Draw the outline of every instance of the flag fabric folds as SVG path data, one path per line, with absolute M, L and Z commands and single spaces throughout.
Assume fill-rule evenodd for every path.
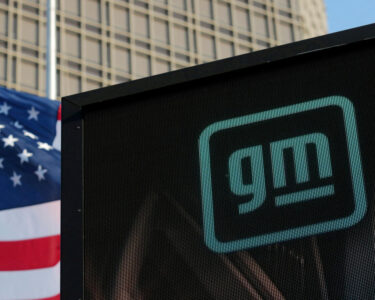
M 0 299 L 4 300 L 19 299 L 60 299 L 60 160 L 61 156 L 60 152 L 61 114 L 59 102 L 20 92 L 15 91 L 0 87 Z

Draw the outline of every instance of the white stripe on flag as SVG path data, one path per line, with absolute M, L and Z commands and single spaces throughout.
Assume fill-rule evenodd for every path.
M 60 200 L 19 208 L 17 208 L 0 211 L 0 241 L 16 241 L 58 235 L 60 234 Z
M 53 142 L 52 146 L 59 151 L 61 151 L 61 121 L 58 120 L 56 123 L 56 135 Z
M 54 296 L 60 293 L 60 283 L 59 279 L 60 273 L 60 262 L 53 267 L 42 269 L 22 271 L 14 271 L 0 272 L 0 299 L 5 299 L 9 300 L 14 299 L 40 299 Z

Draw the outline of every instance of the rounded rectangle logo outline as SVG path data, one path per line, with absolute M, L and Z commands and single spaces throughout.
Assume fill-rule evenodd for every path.
M 199 148 L 200 170 L 204 236 L 205 244 L 212 250 L 216 252 L 223 253 L 252 248 L 289 240 L 333 231 L 350 227 L 359 222 L 365 215 L 367 208 L 367 204 L 357 129 L 354 107 L 352 103 L 348 98 L 341 96 L 332 96 L 287 106 L 247 115 L 213 123 L 204 129 L 199 138 Z M 331 106 L 337 106 L 342 110 L 344 119 L 344 126 L 346 137 L 351 177 L 355 207 L 353 213 L 346 217 L 271 233 L 264 234 L 257 236 L 226 242 L 222 242 L 217 239 L 215 233 L 215 224 L 213 206 L 210 152 L 209 143 L 210 137 L 215 133 L 227 129 L 287 116 Z

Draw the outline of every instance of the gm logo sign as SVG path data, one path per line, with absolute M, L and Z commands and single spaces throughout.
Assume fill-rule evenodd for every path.
M 221 121 L 209 125 L 200 135 L 199 145 L 204 235 L 206 245 L 215 252 L 230 252 L 347 228 L 359 222 L 365 214 L 367 204 L 354 109 L 349 99 L 339 96 L 334 96 Z

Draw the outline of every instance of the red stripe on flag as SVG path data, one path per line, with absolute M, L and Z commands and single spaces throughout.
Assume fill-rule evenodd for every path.
M 56 265 L 60 260 L 60 234 L 55 236 L 28 240 L 11 242 L 0 242 L 0 271 L 12 271 L 45 268 Z
M 60 103 L 58 110 L 57 119 L 57 120 L 61 120 L 61 108 L 62 108 Z
M 60 294 L 52 297 L 40 299 L 34 299 L 37 300 L 60 300 Z

